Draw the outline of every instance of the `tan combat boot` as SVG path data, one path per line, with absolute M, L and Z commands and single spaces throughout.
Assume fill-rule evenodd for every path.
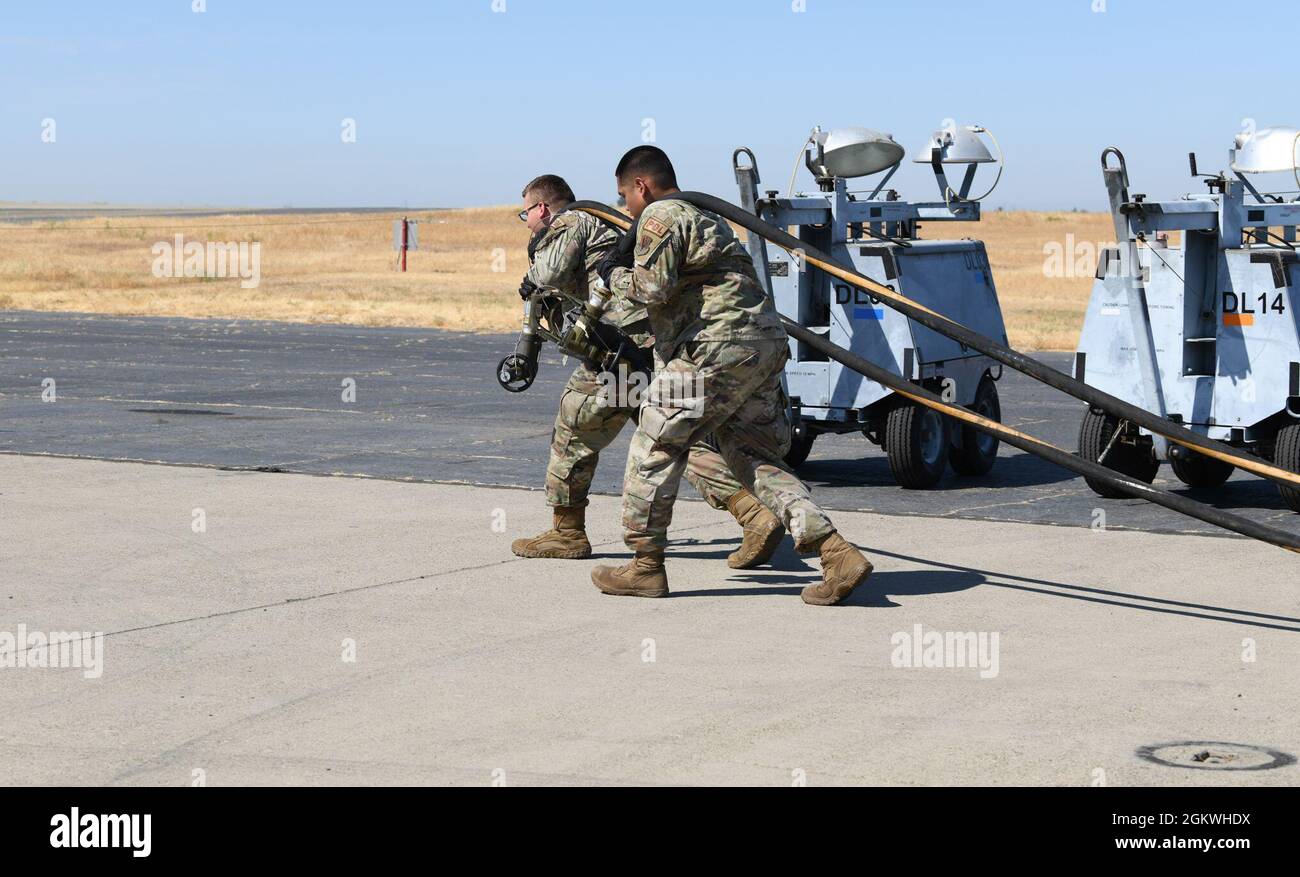
M 808 551 L 817 550 L 820 555 L 823 572 L 823 580 L 820 584 L 806 586 L 800 594 L 804 602 L 813 605 L 833 605 L 847 598 L 859 584 L 866 580 L 874 567 L 862 552 L 845 540 L 837 532 L 833 532 L 806 547 Z
M 666 597 L 669 593 L 662 552 L 646 554 L 637 554 L 632 562 L 622 567 L 598 566 L 591 573 L 593 583 L 603 592 L 611 595 L 649 597 Z
M 749 491 L 742 488 L 727 501 L 727 506 L 743 530 L 743 538 L 741 546 L 727 558 L 728 567 L 735 569 L 751 569 L 768 562 L 782 541 L 785 531 L 779 519 L 774 515 Z
M 592 549 L 585 532 L 585 506 L 555 506 L 553 512 L 553 528 L 533 538 L 515 540 L 510 547 L 516 556 L 532 558 L 549 558 L 580 559 L 590 557 Z

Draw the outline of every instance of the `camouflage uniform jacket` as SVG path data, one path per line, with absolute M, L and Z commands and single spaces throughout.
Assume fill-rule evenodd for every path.
M 647 307 L 658 354 L 666 363 L 686 341 L 785 340 L 787 336 L 775 307 L 758 279 L 751 259 L 729 225 L 720 217 L 679 200 L 668 198 L 648 205 L 639 218 L 633 270 L 619 269 L 614 276 L 616 287 L 631 277 L 627 298 Z
M 538 287 L 548 288 L 581 305 L 586 303 L 590 287 L 598 281 L 596 266 L 620 239 L 617 232 L 590 214 L 579 211 L 564 211 L 557 215 L 538 243 L 527 277 Z M 645 306 L 629 300 L 626 295 L 631 285 L 631 276 L 619 277 L 611 278 L 613 297 L 603 319 L 630 335 L 639 346 L 645 347 L 651 343 L 650 326 Z

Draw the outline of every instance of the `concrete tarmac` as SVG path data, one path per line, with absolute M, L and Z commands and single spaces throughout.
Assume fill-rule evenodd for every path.
M 543 529 L 547 517 L 535 494 L 523 490 L 0 455 L 1 630 L 103 632 L 103 669 L 0 668 L 0 704 L 7 731 L 0 743 L 0 782 L 7 784 L 306 784 L 1041 784 L 1064 785 L 1295 784 L 1297 767 L 1223 771 L 1216 763 L 1254 764 L 1230 743 L 1300 753 L 1300 728 L 1294 720 L 1300 640 L 1294 557 L 1248 540 L 844 512 L 834 519 L 877 563 L 877 572 L 843 607 L 809 607 L 796 595 L 819 571 L 784 545 L 770 568 L 736 573 L 724 565 L 739 536 L 733 521 L 699 502 L 679 504 L 669 560 L 672 597 L 661 600 L 606 597 L 588 582 L 591 566 L 623 557 L 615 497 L 595 497 L 589 516 L 597 557 L 588 561 L 524 560 L 508 553 L 510 539 Z M 1164 766 L 1137 755 L 1143 745 L 1197 742 L 1185 767 Z M 971 634 L 948 654 L 931 650 L 930 637 Z

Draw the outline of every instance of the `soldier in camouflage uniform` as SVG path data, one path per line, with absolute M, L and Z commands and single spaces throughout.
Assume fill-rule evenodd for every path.
M 592 552 L 585 530 L 585 506 L 600 452 L 610 444 L 636 412 L 631 406 L 608 405 L 599 374 L 588 364 L 580 363 L 565 386 L 555 423 L 546 481 L 547 503 L 554 508 L 553 528 L 533 538 L 514 540 L 511 551 L 522 557 L 585 558 Z M 589 283 L 596 279 L 595 267 L 616 245 L 620 234 L 588 213 L 564 209 L 575 199 L 564 179 L 548 174 L 529 183 L 523 192 L 526 208 L 520 214 L 535 235 L 531 265 L 520 291 L 526 299 L 535 289 L 550 289 L 580 304 L 586 303 Z M 730 510 L 743 528 L 742 545 L 727 560 L 733 568 L 752 568 L 768 561 L 785 534 L 779 520 L 743 488 L 716 451 L 697 440 L 689 446 L 685 476 L 711 507 Z M 654 342 L 645 308 L 615 294 L 603 318 L 644 348 Z
M 591 573 L 595 585 L 608 594 L 655 597 L 669 593 L 663 559 L 673 506 L 690 447 L 702 436 L 712 434 L 727 464 L 766 507 L 777 512 L 802 553 L 820 553 L 824 581 L 802 589 L 803 601 L 823 606 L 840 602 L 871 573 L 872 565 L 860 551 L 842 538 L 783 458 L 789 447 L 791 427 L 781 372 L 788 357 L 788 337 L 748 255 L 725 220 L 671 196 L 679 191 L 669 158 L 654 146 L 639 146 L 625 155 L 616 172 L 619 189 L 637 223 L 620 248 L 599 267 L 607 285 L 617 286 L 631 277 L 626 297 L 647 307 L 655 339 L 656 372 L 633 438 L 626 469 L 623 518 L 626 543 L 637 557 L 624 567 L 600 566 Z

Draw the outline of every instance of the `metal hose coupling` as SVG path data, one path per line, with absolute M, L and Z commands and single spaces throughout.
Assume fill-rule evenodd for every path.
M 585 307 L 584 314 L 593 324 L 600 319 L 607 309 L 612 295 L 603 278 L 598 277 L 590 289 L 588 300 Z

